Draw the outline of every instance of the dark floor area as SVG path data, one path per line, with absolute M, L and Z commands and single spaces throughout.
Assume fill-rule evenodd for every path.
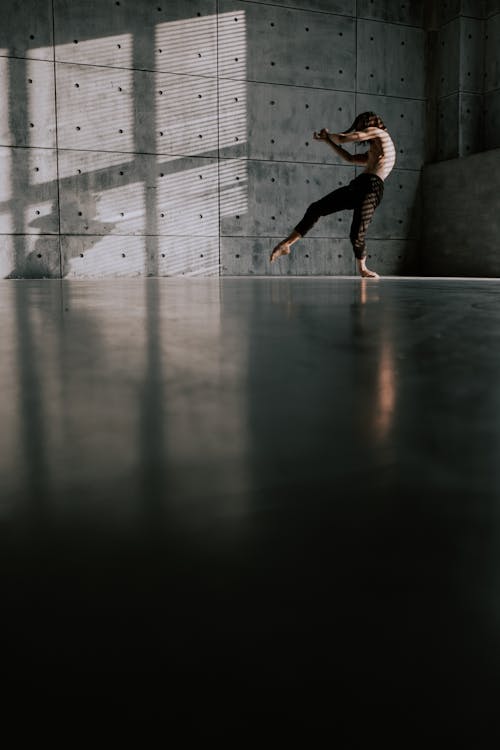
M 118 716 L 121 722 L 161 721 L 215 735 L 270 721 L 281 735 L 326 730 L 340 747 L 366 747 L 366 739 L 401 739 L 401 749 L 417 738 L 479 740 L 487 730 L 499 737 L 500 646 L 500 281 L 443 279 L 226 279 L 117 280 L 92 282 L 26 281 L 0 283 L 2 334 L 0 341 L 0 577 L 2 604 L 3 682 L 9 686 L 11 712 L 80 717 Z

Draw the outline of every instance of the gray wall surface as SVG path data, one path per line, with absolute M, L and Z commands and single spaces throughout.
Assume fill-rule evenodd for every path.
M 500 163 L 500 97 L 500 0 L 475 1 L 469 0 L 449 0 L 433 5 L 427 21 L 427 92 L 428 96 L 427 163 L 424 169 L 423 186 L 423 236 L 419 272 L 425 275 L 473 276 L 495 277 L 500 275 L 498 172 Z
M 463 156 L 500 146 L 500 0 L 449 0 L 439 3 L 428 3 L 427 36 L 427 91 L 429 103 L 429 118 L 427 140 L 427 160 L 432 162 Z
M 484 148 L 493 148 L 500 147 L 500 0 L 488 0 L 487 5 L 487 12 L 485 30 L 485 61 L 484 112 Z
M 3 100 L 0 110 L 0 233 L 0 277 L 70 277 L 74 278 L 145 275 L 270 274 L 350 274 L 356 271 L 349 236 L 350 214 L 344 213 L 323 219 L 291 256 L 269 266 L 269 250 L 298 222 L 309 203 L 352 178 L 356 172 L 323 144 L 312 141 L 312 131 L 325 126 L 337 132 L 350 125 L 356 112 L 372 108 L 383 116 L 397 144 L 398 160 L 368 235 L 373 266 L 383 274 L 410 273 L 416 269 L 419 232 L 420 172 L 424 159 L 426 109 L 424 3 L 358 0 L 276 0 L 272 4 L 255 0 L 29 0 L 1 0 L 0 67 Z
M 492 277 L 500 277 L 500 148 L 463 158 L 445 161 L 425 166 L 423 174 L 424 213 L 425 217 L 422 273 L 430 275 Z

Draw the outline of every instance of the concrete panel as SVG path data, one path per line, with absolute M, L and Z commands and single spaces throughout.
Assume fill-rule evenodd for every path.
M 351 16 L 355 15 L 356 0 L 271 0 L 252 0 L 258 4 L 272 4 L 277 6 L 281 6 L 306 10 L 317 11 L 328 13 L 341 14 Z
M 52 5 L 51 0 L 23 0 L 22 3 L 12 2 L 2 3 L 2 22 L 0 26 L 0 56 L 8 55 L 18 57 L 24 57 L 48 60 L 53 60 L 52 35 L 53 24 L 52 15 Z
M 460 152 L 460 132 L 459 127 L 460 117 L 459 113 L 460 101 L 460 95 L 457 93 L 439 100 L 438 105 L 438 160 L 456 158 Z
M 232 0 L 221 0 L 219 22 L 219 75 L 223 77 L 302 86 L 312 86 L 342 90 L 355 90 L 355 19 L 337 15 L 314 13 Z M 245 30 L 247 39 L 247 52 L 245 57 Z
M 485 59 L 484 86 L 486 91 L 491 91 L 500 88 L 500 13 L 490 18 L 486 23 L 486 38 Z
M 57 64 L 59 144 L 61 148 L 119 152 L 147 151 L 153 153 L 193 154 L 217 150 L 217 85 L 215 80 L 209 78 L 115 69 L 85 65 Z
M 437 95 L 443 97 L 458 91 L 460 80 L 460 52 L 461 30 L 460 19 L 457 18 L 446 25 L 438 32 L 437 91 Z
M 0 278 L 60 278 L 59 238 L 55 237 L 27 235 L 2 236 L 2 241 L 0 245 Z
M 380 276 L 407 275 L 413 275 L 418 273 L 419 264 L 418 251 L 418 243 L 413 240 L 398 240 L 388 239 L 382 240 L 372 239 L 368 241 L 368 255 L 367 264 L 369 268 L 373 268 Z
M 132 163 L 125 162 L 109 167 L 103 164 L 100 169 L 92 169 L 102 153 L 65 151 L 60 154 L 61 171 L 69 175 L 60 183 L 61 217 L 61 233 L 66 234 L 86 234 L 93 236 L 110 234 L 127 235 L 218 235 L 218 167 L 216 159 L 185 158 L 178 159 L 138 154 Z
M 462 93 L 460 99 L 460 132 L 461 136 L 460 153 L 462 156 L 472 154 L 481 150 L 483 142 L 483 98 L 481 94 L 476 94 Z
M 338 158 L 327 145 L 313 140 L 313 131 L 327 126 L 332 132 L 348 128 L 354 118 L 354 94 L 350 93 L 236 81 L 221 80 L 219 84 L 219 115 L 221 155 L 225 157 L 247 157 L 253 159 L 262 159 L 288 161 L 302 161 L 318 163 L 338 163 Z
M 47 234 L 58 233 L 57 161 L 55 151 L 42 149 L 19 149 L 7 147 L 0 147 L 0 234 Z
M 218 238 L 190 237 L 159 237 L 153 253 L 148 246 L 148 238 L 142 237 L 108 235 L 106 236 L 62 236 L 63 274 L 65 278 L 83 278 L 147 276 L 153 260 L 156 275 L 218 275 Z
M 425 234 L 424 272 L 451 275 L 478 276 L 500 276 L 500 217 L 497 197 L 500 191 L 500 149 L 424 167 L 424 220 Z
M 86 3 L 69 0 L 55 0 L 55 20 L 56 60 L 75 63 L 88 63 L 190 74 L 216 76 L 216 0 L 210 0 L 172 0 L 166 2 L 155 0 L 142 0 L 138 2 L 107 0 L 93 4 L 91 13 Z
M 460 26 L 461 28 L 461 42 L 460 83 L 460 87 L 462 91 L 478 93 L 482 93 L 483 89 L 484 73 L 484 41 L 485 26 L 484 21 L 471 18 L 462 18 Z
M 485 106 L 484 117 L 484 149 L 491 149 L 500 147 L 500 90 L 485 94 L 484 102 Z
M 225 160 L 220 164 L 221 209 L 221 234 L 232 236 L 266 236 L 287 235 L 302 217 L 309 204 L 354 178 L 354 168 L 349 166 L 336 166 L 268 162 L 264 161 Z M 349 237 L 350 216 L 343 212 L 333 216 L 322 218 L 308 236 L 335 237 Z
M 352 275 L 357 271 L 351 244 L 347 239 L 323 239 L 306 237 L 292 248 L 292 253 L 270 265 L 269 256 L 279 237 L 260 238 L 226 238 L 221 238 L 221 255 L 222 275 L 244 275 L 297 276 L 321 275 L 332 276 Z
M 53 62 L 7 58 L 0 58 L 1 99 L 0 104 L 0 145 L 25 146 L 55 148 L 55 104 Z
M 420 1 L 414 2 L 401 3 L 400 0 L 386 0 L 382 3 L 369 0 L 358 0 L 357 5 L 357 18 L 370 19 L 395 23 L 399 23 L 422 28 L 424 23 L 424 3 Z
M 357 26 L 357 70 L 358 90 L 365 92 L 423 99 L 425 95 L 425 81 L 423 61 L 425 50 L 425 34 L 423 30 L 404 26 L 359 20 Z
M 363 94 L 357 94 L 356 99 L 356 109 L 358 113 L 367 110 L 376 111 L 383 119 L 395 143 L 397 155 L 396 167 L 406 169 L 419 170 L 425 158 L 425 123 L 426 105 L 425 101 L 419 101 Z

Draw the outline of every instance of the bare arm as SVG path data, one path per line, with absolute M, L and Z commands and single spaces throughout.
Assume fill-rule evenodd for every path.
M 341 158 L 350 163 L 352 163 L 354 158 L 352 154 L 351 154 L 340 146 L 335 143 L 331 137 L 325 139 L 332 148 Z
M 331 134 L 331 136 L 337 144 L 341 143 L 358 142 L 370 140 L 380 136 L 380 132 L 378 128 L 371 127 L 364 130 L 351 132 L 352 133 L 338 134 Z
M 367 154 L 354 155 L 342 148 L 336 141 L 338 134 L 330 134 L 327 129 L 323 128 L 319 133 L 315 132 L 313 137 L 317 140 L 322 140 L 328 143 L 332 148 L 341 158 L 350 163 L 360 165 L 365 164 L 367 160 Z

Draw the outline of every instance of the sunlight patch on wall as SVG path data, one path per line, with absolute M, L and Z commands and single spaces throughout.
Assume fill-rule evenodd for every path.
M 233 11 L 235 12 L 221 13 L 219 17 L 218 34 L 219 38 L 218 49 L 218 66 L 219 76 L 246 78 L 246 24 L 245 11 Z
M 55 185 L 57 178 L 57 154 L 56 150 L 40 149 L 29 149 L 29 158 L 28 162 L 29 174 L 29 181 L 30 185 L 39 185 L 44 187 L 40 192 L 46 192 L 52 188 L 55 193 Z
M 217 45 L 216 29 L 217 17 L 213 16 L 197 17 L 157 24 L 155 32 L 155 69 L 160 70 L 173 71 L 185 74 L 198 75 L 204 71 L 216 71 Z
M 45 47 L 38 47 L 31 49 L 27 50 L 27 54 L 28 54 L 30 58 L 42 60 L 46 61 L 53 59 L 54 50 L 52 46 Z
M 248 169 L 247 160 L 241 159 L 235 160 L 220 161 L 220 213 L 221 217 L 238 215 L 244 213 L 248 210 Z
M 178 276 L 182 275 L 191 277 L 200 276 L 219 276 L 219 256 L 218 237 L 207 238 L 203 237 L 162 237 L 160 241 L 159 266 L 159 273 L 163 276 Z
M 134 151 L 134 129 L 133 70 L 110 70 L 96 67 L 67 64 L 59 64 L 57 68 L 58 103 L 58 130 L 60 147 L 70 149 L 85 149 L 99 151 Z
M 221 80 L 219 83 L 219 144 L 221 149 L 240 146 L 248 141 L 247 129 L 247 113 L 246 90 L 247 86 L 246 82 L 242 81 Z
M 219 216 L 247 212 L 247 165 L 242 158 L 218 162 L 218 149 L 247 143 L 246 81 L 217 78 L 217 39 L 222 72 L 241 77 L 246 69 L 246 40 L 245 11 L 239 11 L 162 23 L 149 27 L 155 50 L 151 69 L 130 69 L 137 61 L 136 39 L 134 34 L 120 34 L 75 41 L 56 47 L 55 58 L 72 62 L 56 62 L 58 139 L 59 153 L 55 153 L 54 66 L 50 61 L 0 59 L 0 84 L 6 98 L 0 114 L 0 143 L 28 146 L 26 160 L 11 154 L 3 157 L 0 185 L 0 232 L 24 231 L 37 237 L 32 241 L 42 243 L 61 228 L 65 275 L 71 278 L 142 275 L 152 271 L 167 275 L 219 275 Z M 11 134 L 9 84 L 17 89 L 27 103 L 14 113 L 17 124 Z M 46 255 L 38 250 L 28 253 L 35 275 Z M 22 194 L 17 217 L 6 210 Z M 16 271 L 25 257 L 16 245 Z M 45 48 L 34 48 L 33 55 L 44 55 Z M 159 251 L 165 240 L 169 251 Z
M 218 173 L 217 162 L 171 173 L 158 178 L 156 191 L 158 211 L 158 234 L 218 236 Z
M 82 175 L 82 180 L 100 170 L 106 170 L 110 167 L 117 166 L 123 166 L 133 158 L 121 153 L 89 151 L 59 150 L 59 178 L 62 179 Z
M 140 236 L 105 235 L 97 237 L 63 237 L 63 247 L 65 274 L 67 278 L 138 276 L 146 273 L 146 257 L 145 238 Z
M 71 60 L 82 64 L 101 65 L 108 65 L 118 67 L 132 67 L 133 55 L 133 34 L 126 34 L 116 35 L 80 41 L 76 39 L 67 44 L 57 45 L 55 51 L 56 60 Z
M 158 152 L 180 154 L 199 154 L 214 151 L 219 147 L 233 146 L 246 141 L 246 85 L 244 81 L 224 81 L 224 98 L 219 109 L 216 82 L 208 78 L 189 76 L 175 76 L 160 73 L 156 75 L 157 102 L 157 133 L 156 148 Z M 179 70 L 178 59 L 195 60 L 207 40 L 203 38 L 203 33 L 211 37 L 213 20 L 203 19 L 189 19 L 185 21 L 160 24 L 157 30 L 157 49 L 162 49 L 162 56 L 167 52 L 167 45 L 159 40 L 169 40 L 171 69 Z M 244 10 L 219 15 L 219 59 L 222 63 L 222 70 L 243 77 L 246 70 L 246 27 Z M 200 69 L 186 64 L 183 72 L 197 73 Z M 221 129 L 225 133 L 223 141 L 219 143 L 219 124 L 227 126 Z M 180 36 L 176 36 L 177 23 L 181 29 Z M 186 53 L 182 51 L 183 43 L 187 44 Z M 157 67 L 162 67 L 157 59 Z M 197 20 L 205 22 L 198 25 Z
M 230 13 L 219 14 L 219 61 L 218 66 L 219 76 L 224 80 L 219 80 L 219 149 L 230 147 L 239 147 L 247 142 L 247 112 L 246 91 L 247 85 L 244 80 L 230 80 L 231 78 L 246 79 L 246 24 L 245 11 L 237 11 Z
M 145 224 L 145 187 L 143 182 L 135 182 L 127 185 L 106 190 L 100 194 L 97 204 L 96 220 L 108 226 L 112 226 L 114 234 L 147 234 L 148 230 Z
M 9 211 L 0 212 L 0 234 L 12 234 L 14 230 L 12 213 Z
M 197 154 L 216 150 L 218 143 L 217 110 L 217 82 L 212 79 L 199 77 L 195 78 L 157 73 L 156 78 L 156 151 L 160 153 Z
M 15 252 L 14 243 L 16 239 L 10 232 L 9 236 L 0 237 L 0 278 L 3 279 L 7 278 L 13 270 L 15 263 Z M 2 226 L 9 226 L 9 220 L 5 214 L 2 214 Z

